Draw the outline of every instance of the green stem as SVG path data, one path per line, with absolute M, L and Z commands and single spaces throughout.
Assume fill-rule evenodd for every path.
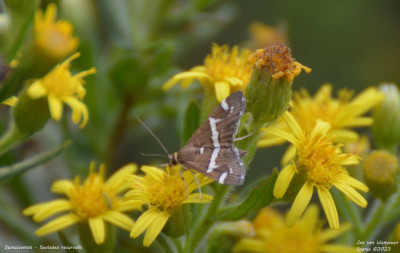
M 157 236 L 156 240 L 160 246 L 164 251 L 166 253 L 173 253 L 177 252 L 173 249 L 172 245 L 173 243 L 170 238 L 166 236 L 162 233 L 158 236 Z
M 360 212 L 358 211 L 356 206 L 344 197 L 340 192 L 336 191 L 332 191 L 338 209 L 340 214 L 346 217 L 347 220 L 352 222 L 353 226 L 353 228 L 357 237 L 360 235 L 363 228 Z
M 22 223 L 21 217 L 16 210 L 6 209 L 7 205 L 5 202 L 1 201 L 0 206 L 0 223 L 3 225 L 10 231 L 17 236 L 24 242 L 31 245 L 36 245 L 44 242 L 39 238 L 34 236 L 32 232 L 28 230 L 26 224 Z
M 359 239 L 363 241 L 368 240 L 373 236 L 373 234 L 377 232 L 382 225 L 381 221 L 384 218 L 385 206 L 386 205 L 381 202 L 380 202 L 374 213 L 369 221 L 367 221 L 367 225 L 365 229 L 361 235 L 360 235 Z
M 192 232 L 188 237 L 186 241 L 185 250 L 184 252 L 189 253 L 195 252 L 195 251 L 200 243 L 206 235 L 211 227 L 213 226 L 216 220 L 217 209 L 218 210 L 229 191 L 230 187 L 222 185 L 217 185 L 215 190 L 215 194 L 214 198 L 209 207 L 205 215 L 199 219 L 197 223 L 196 223 Z
M 0 155 L 4 154 L 5 153 L 12 148 L 17 145 L 27 137 L 27 134 L 24 133 L 20 131 L 19 130 L 14 123 L 13 123 L 5 134 L 0 140 Z

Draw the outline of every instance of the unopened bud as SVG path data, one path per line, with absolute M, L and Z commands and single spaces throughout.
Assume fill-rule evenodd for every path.
M 397 190 L 397 186 L 396 173 L 398 169 L 398 161 L 396 157 L 387 151 L 382 150 L 372 152 L 366 159 L 363 166 L 364 176 L 366 183 L 370 190 L 371 194 L 378 198 L 385 199 Z

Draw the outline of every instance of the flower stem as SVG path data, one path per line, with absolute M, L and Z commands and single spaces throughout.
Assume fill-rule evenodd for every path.
M 19 130 L 16 126 L 15 124 L 12 124 L 5 134 L 4 134 L 0 140 L 0 155 L 4 154 L 6 152 L 18 144 L 22 141 L 27 137 L 27 134 L 24 133 L 20 131 Z
M 230 187 L 218 184 L 215 190 L 215 194 L 214 198 L 209 207 L 205 215 L 198 220 L 195 224 L 194 228 L 192 232 L 188 237 L 186 241 L 185 250 L 184 252 L 189 253 L 195 252 L 195 251 L 214 223 L 215 223 L 217 211 L 222 203 L 226 196 L 229 191 Z
M 360 212 L 358 212 L 357 207 L 352 203 L 346 199 L 345 198 L 342 194 L 337 191 L 332 191 L 332 193 L 335 199 L 339 212 L 344 216 L 346 216 L 346 219 L 352 222 L 354 228 L 353 228 L 357 237 L 360 235 L 363 228 Z
M 372 240 L 374 235 L 376 235 L 382 228 L 385 224 L 386 220 L 398 201 L 399 196 L 396 195 L 389 199 L 388 201 L 384 202 L 380 200 L 379 199 L 379 204 L 377 208 L 374 211 L 370 218 L 367 222 L 367 226 L 363 232 L 360 236 L 360 240 Z
M 178 252 L 174 250 L 172 246 L 173 243 L 170 238 L 165 235 L 162 233 L 158 236 L 157 236 L 156 240 L 160 246 L 164 251 L 166 253 L 173 253 Z

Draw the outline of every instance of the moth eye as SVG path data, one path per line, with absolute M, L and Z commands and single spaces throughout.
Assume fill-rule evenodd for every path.
M 171 159 L 171 164 L 174 166 L 178 164 L 176 160 L 174 158 L 172 161 Z

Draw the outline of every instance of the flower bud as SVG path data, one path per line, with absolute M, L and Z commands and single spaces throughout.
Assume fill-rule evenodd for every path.
M 190 212 L 190 207 L 187 205 L 181 205 L 176 207 L 171 210 L 171 215 L 164 229 L 162 230 L 169 236 L 174 237 L 178 237 L 183 235 L 189 231 L 189 226 L 188 228 L 191 213 Z
M 378 198 L 385 199 L 397 190 L 397 186 L 396 173 L 398 169 L 398 162 L 396 157 L 387 151 L 382 150 L 372 152 L 366 159 L 363 166 L 364 178 L 368 187 L 369 187 L 371 194 Z
M 374 119 L 372 130 L 375 140 L 375 142 L 378 148 L 387 150 L 395 154 L 397 150 L 400 139 L 400 94 L 398 89 L 396 85 L 392 84 L 383 84 L 379 86 L 379 91 L 385 95 L 383 100 L 379 105 L 375 107 L 372 114 Z
M 290 48 L 281 44 L 273 44 L 262 49 L 258 49 L 249 59 L 253 66 L 251 78 L 246 90 L 247 106 L 248 111 L 253 115 L 253 129 L 257 129 L 261 126 L 268 124 L 279 117 L 288 108 L 292 93 L 291 89 L 294 77 L 298 76 L 303 68 L 308 73 L 312 70 L 295 61 L 291 54 Z

